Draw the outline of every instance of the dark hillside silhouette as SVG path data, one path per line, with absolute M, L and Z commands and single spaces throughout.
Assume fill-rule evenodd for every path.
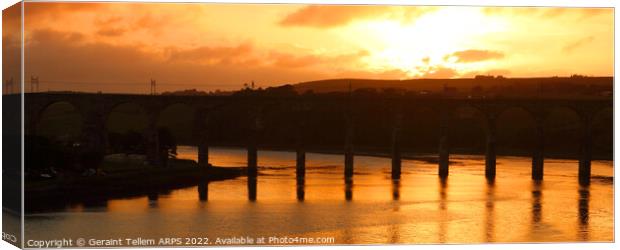
M 610 97 L 613 90 L 613 77 L 589 77 L 574 75 L 570 77 L 520 78 L 508 78 L 500 76 L 479 76 L 475 78 L 451 79 L 419 79 L 397 80 L 351 79 L 333 79 L 305 82 L 294 84 L 295 90 L 300 93 L 313 92 L 313 93 L 348 92 L 350 86 L 352 90 L 367 89 L 372 89 L 391 92 L 406 92 L 419 95 L 448 94 L 452 96 L 475 97 L 485 96 L 490 97 L 527 97 L 538 96 L 544 93 L 544 98 L 563 97 Z

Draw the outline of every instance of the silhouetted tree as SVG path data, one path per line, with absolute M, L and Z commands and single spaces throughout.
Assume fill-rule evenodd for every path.
M 72 171 L 75 164 L 75 159 L 78 151 L 71 144 L 65 145 L 41 136 L 31 136 L 29 135 L 25 137 L 25 153 L 28 157 L 25 158 L 25 171 L 32 177 L 45 173 L 52 175 L 53 172 L 60 171 Z
M 100 166 L 103 160 L 103 154 L 100 152 L 95 151 L 91 150 L 86 150 L 80 154 L 79 161 L 82 168 L 87 170 L 89 169 L 93 169 L 97 172 L 99 172 Z
M 25 157 L 25 167 L 27 172 L 33 170 L 41 170 L 50 167 L 52 160 L 51 156 L 53 148 L 52 144 L 49 139 L 41 136 L 25 136 L 25 154 L 30 157 Z
M 138 154 L 143 154 L 146 152 L 143 135 L 135 131 L 128 131 L 122 134 L 118 133 L 109 133 L 109 142 L 113 152 L 115 153 Z

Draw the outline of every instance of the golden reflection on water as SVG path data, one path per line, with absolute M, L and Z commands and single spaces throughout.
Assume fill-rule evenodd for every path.
M 307 153 L 306 179 L 295 179 L 295 153 L 289 152 L 259 151 L 259 176 L 255 179 L 242 178 L 204 183 L 197 186 L 139 197 L 68 206 L 65 210 L 29 215 L 26 220 L 26 237 L 49 238 L 65 235 L 90 236 L 99 238 L 126 237 L 168 237 L 172 231 L 179 236 L 198 236 L 220 237 L 246 235 L 257 236 L 318 236 L 335 237 L 337 243 L 437 243 L 613 241 L 613 184 L 595 178 L 589 188 L 579 187 L 577 180 L 577 162 L 569 160 L 546 160 L 544 182 L 533 182 L 530 177 L 531 159 L 519 157 L 498 157 L 497 176 L 495 182 L 487 182 L 484 176 L 484 161 L 482 156 L 451 156 L 450 176 L 444 180 L 437 178 L 437 164 L 413 160 L 404 160 L 401 180 L 393 181 L 390 177 L 390 158 L 356 157 L 355 176 L 350 180 L 343 179 L 343 156 Z M 216 166 L 242 166 L 245 162 L 245 152 L 240 149 L 217 149 L 211 149 L 210 160 Z M 613 176 L 613 162 L 595 161 L 592 165 L 592 176 Z M 180 157 L 195 158 L 194 148 L 179 148 Z

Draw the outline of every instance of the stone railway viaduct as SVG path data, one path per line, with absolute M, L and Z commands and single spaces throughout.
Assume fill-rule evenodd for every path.
M 392 179 L 399 179 L 401 171 L 401 154 L 400 143 L 403 117 L 407 116 L 407 108 L 429 108 L 440 115 L 440 132 L 438 144 L 439 160 L 438 173 L 443 179 L 449 175 L 449 165 L 448 126 L 459 108 L 468 107 L 476 109 L 485 117 L 486 127 L 486 152 L 485 175 L 487 179 L 494 180 L 496 173 L 496 120 L 502 112 L 512 108 L 518 108 L 527 112 L 536 123 L 536 144 L 533 151 L 531 177 L 535 180 L 543 180 L 544 154 L 544 137 L 543 122 L 553 108 L 566 108 L 573 111 L 579 117 L 581 136 L 578 174 L 580 184 L 588 185 L 590 181 L 592 150 L 592 125 L 594 117 L 604 110 L 613 108 L 613 99 L 581 99 L 575 100 L 553 99 L 500 99 L 410 98 L 401 97 L 383 98 L 308 96 L 287 97 L 229 96 L 178 96 L 114 94 L 62 93 L 28 93 L 24 95 L 25 134 L 36 134 L 37 124 L 46 108 L 55 103 L 64 102 L 73 105 L 83 118 L 82 132 L 85 145 L 105 151 L 107 138 L 106 121 L 111 112 L 121 104 L 132 103 L 142 108 L 148 118 L 148 125 L 145 132 L 147 139 L 147 158 L 151 165 L 159 165 L 161 160 L 158 156 L 157 122 L 161 111 L 174 104 L 184 104 L 194 108 L 194 119 L 192 133 L 197 140 L 199 166 L 209 166 L 208 154 L 209 140 L 207 130 L 207 123 L 216 121 L 208 119 L 210 113 L 222 108 L 234 106 L 247 112 L 240 112 L 251 131 L 259 131 L 263 128 L 262 114 L 269 110 L 280 109 L 296 115 L 287 118 L 299 127 L 299 131 L 303 130 L 307 113 L 320 106 L 327 107 L 343 114 L 347 132 L 343 135 L 344 145 L 344 173 L 346 180 L 353 177 L 354 157 L 355 117 L 364 113 L 364 109 L 379 105 L 393 117 L 392 136 Z M 257 140 L 249 135 L 247 149 L 248 175 L 256 177 L 257 172 Z M 296 163 L 298 180 L 305 177 L 305 154 L 303 135 L 290 135 L 298 139 Z

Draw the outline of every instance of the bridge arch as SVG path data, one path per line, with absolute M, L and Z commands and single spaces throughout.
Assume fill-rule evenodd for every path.
M 467 103 L 454 104 L 450 105 L 450 108 L 448 109 L 449 115 L 453 118 L 451 119 L 460 118 L 465 114 L 470 114 L 475 113 L 481 116 L 477 117 L 485 120 L 490 117 L 491 114 L 489 114 L 490 110 L 485 109 L 485 108 L 484 104 L 465 102 Z
M 536 130 L 537 126 L 537 121 L 530 111 L 526 107 L 520 106 L 510 106 L 501 110 L 498 115 L 496 120 L 497 134 L 497 147 L 499 155 L 517 155 L 530 156 L 535 145 L 537 137 Z
M 32 121 L 35 135 L 43 136 L 48 138 L 67 142 L 74 141 L 79 141 L 84 126 L 85 118 L 80 106 L 68 101 L 53 101 L 48 103 L 47 103 L 38 110 L 37 115 Z
M 485 151 L 486 139 L 488 131 L 488 115 L 480 108 L 473 105 L 460 105 L 452 108 L 448 127 L 449 131 L 448 130 L 451 151 L 455 153 L 484 153 Z
M 298 138 L 298 136 L 306 137 L 303 130 L 305 126 L 303 119 L 300 115 L 302 111 L 300 106 L 294 103 L 276 102 L 270 102 L 261 106 L 260 116 L 261 134 L 270 135 L 267 137 L 262 137 L 259 143 L 262 144 L 267 144 L 271 146 L 280 147 L 286 145 L 296 145 L 301 138 Z
M 331 147 L 334 145 L 344 145 L 348 125 L 347 116 L 354 116 L 346 110 L 345 106 L 334 107 L 328 103 L 321 103 L 313 105 L 313 112 L 310 112 L 306 117 L 306 127 L 307 127 L 306 131 L 309 143 L 314 147 L 320 148 Z M 338 147 L 337 149 L 342 149 L 342 147 Z
M 146 109 L 142 104 L 130 101 L 127 101 L 118 103 L 109 108 L 105 116 L 106 127 L 108 131 L 106 132 L 114 132 L 121 133 L 129 131 L 134 131 L 138 132 L 142 131 L 146 129 L 148 125 L 148 114 Z
M 389 102 L 383 101 L 376 102 L 372 101 L 357 103 L 355 107 L 353 124 L 355 129 L 353 142 L 356 149 L 381 152 L 382 153 L 389 153 L 390 151 L 392 140 L 392 131 L 395 125 L 396 114 L 400 112 L 395 104 Z
M 401 143 L 403 152 L 424 153 L 437 153 L 437 143 L 439 139 L 439 129 L 441 116 L 436 107 L 428 106 L 417 106 L 408 108 L 403 111 L 402 130 L 402 136 Z
M 592 110 L 586 109 L 580 110 L 580 107 L 576 106 L 574 105 L 576 104 L 561 102 L 563 103 L 556 103 L 552 105 L 545 108 L 546 113 L 545 120 L 547 120 L 552 113 L 558 114 L 558 112 L 563 112 L 561 113 L 569 114 L 570 113 L 572 117 L 576 117 L 579 123 L 579 126 L 582 126 L 584 120 L 587 120 L 587 116 L 591 115 Z
M 545 148 L 546 156 L 555 157 L 567 156 L 572 157 L 579 155 L 579 151 L 582 133 L 583 125 L 582 117 L 578 111 L 570 106 L 562 105 L 556 105 L 547 108 L 545 118 L 543 121 L 543 127 L 545 135 Z
M 146 154 L 145 139 L 145 132 L 148 127 L 148 115 L 143 106 L 138 103 L 127 101 L 125 102 L 117 103 L 109 109 L 105 117 L 105 131 L 108 141 L 109 150 L 114 153 L 127 153 Z
M 120 108 L 126 107 L 129 105 L 133 106 L 142 111 L 146 114 L 147 109 L 147 105 L 144 101 L 127 99 L 122 99 L 122 100 L 111 102 L 113 103 L 106 103 L 105 108 L 105 110 L 106 120 L 110 114 L 111 113 L 120 110 L 117 108 L 122 107 Z
M 173 102 L 168 104 L 160 109 L 155 120 L 157 128 L 164 128 L 168 129 L 178 143 L 183 144 L 195 144 L 194 135 L 195 116 L 196 108 L 190 104 L 182 102 Z
M 507 112 L 518 112 L 522 114 L 520 115 L 527 115 L 527 117 L 532 119 L 535 121 L 539 120 L 537 116 L 537 113 L 533 110 L 532 106 L 517 104 L 511 104 L 509 105 L 505 105 L 500 107 L 497 111 L 496 116 L 499 118 Z M 523 119 L 526 116 L 522 116 Z
M 614 132 L 613 123 L 613 108 L 609 107 L 603 107 L 593 114 L 592 121 L 591 120 L 592 128 L 592 135 L 593 157 L 597 159 L 611 159 L 608 157 L 613 155 L 613 136 Z
M 613 117 L 613 107 L 609 106 L 605 106 L 601 107 L 598 107 L 592 114 L 593 121 L 598 119 L 605 118 L 605 117 L 610 115 L 610 113 Z

